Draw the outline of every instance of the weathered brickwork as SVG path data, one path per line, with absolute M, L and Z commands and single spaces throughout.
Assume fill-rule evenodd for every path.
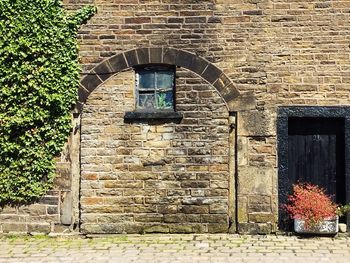
M 81 158 L 81 222 L 83 232 L 140 232 L 144 231 L 173 232 L 212 232 L 211 221 L 221 222 L 215 231 L 227 232 L 226 218 L 230 217 L 239 232 L 275 232 L 278 212 L 277 140 L 276 122 L 278 106 L 327 106 L 350 105 L 350 69 L 349 65 L 350 23 L 350 2 L 346 0 L 325 1 L 321 0 L 212 0 L 208 1 L 186 0 L 63 0 L 65 7 L 72 10 L 93 3 L 98 9 L 97 13 L 79 32 L 80 54 L 83 71 L 75 122 L 79 122 L 82 115 Z M 179 110 L 185 114 L 181 123 L 148 124 L 144 123 L 123 123 L 124 111 L 132 111 L 134 103 L 134 81 L 130 63 L 141 64 L 164 57 L 150 56 L 147 60 L 141 48 L 176 49 L 202 58 L 213 66 L 206 73 L 194 71 L 189 65 L 179 68 L 177 99 Z M 75 178 L 79 178 L 79 151 L 78 156 L 69 161 L 74 182 L 71 194 L 79 192 L 79 187 Z M 78 223 L 78 199 L 71 198 L 72 207 L 66 204 L 65 217 L 70 210 L 75 215 L 70 224 Z M 4 219 L 0 222 L 20 222 L 17 209 L 3 211 L 1 215 L 13 215 L 12 219 Z M 237 122 L 229 123 L 227 110 L 231 111 Z M 141 52 L 135 57 L 124 55 L 137 49 Z M 79 136 L 80 126 L 76 125 L 75 136 Z M 229 145 L 230 130 L 234 139 Z M 109 78 L 121 70 L 128 71 Z M 199 203 L 204 199 L 214 203 Z M 197 207 L 198 213 L 188 207 Z M 218 139 L 205 139 L 216 135 Z M 33 222 L 50 222 L 37 220 L 33 218 Z M 150 231 L 145 226 L 155 226 Z M 123 59 L 117 61 L 118 53 Z M 215 111 L 209 107 L 220 107 Z M 32 220 L 28 212 L 25 217 Z M 201 85 L 201 91 L 195 89 Z
M 349 105 L 349 17 L 350 3 L 346 1 L 273 1 L 263 0 L 219 1 L 130 1 L 126 4 L 122 1 L 95 3 L 100 8 L 99 14 L 81 32 L 81 45 L 85 68 L 88 71 L 105 58 L 119 52 L 137 47 L 159 46 L 174 47 L 196 53 L 211 61 L 229 77 L 243 97 L 236 101 L 237 121 L 237 194 L 238 231 L 269 232 L 275 230 L 278 210 L 277 195 L 277 176 L 276 129 L 277 107 L 284 105 Z M 112 16 L 113 10 L 118 10 L 118 16 Z
M 118 233 L 167 232 L 226 232 L 228 227 L 228 111 L 215 89 L 189 71 L 178 70 L 176 81 L 176 110 L 184 115 L 180 123 L 165 122 L 161 123 L 147 121 L 140 123 L 126 123 L 124 119 L 125 112 L 134 110 L 135 98 L 134 99 L 135 74 L 133 69 L 113 77 L 100 86 L 89 97 L 82 112 L 81 173 L 82 180 L 81 185 L 82 231 L 88 233 Z

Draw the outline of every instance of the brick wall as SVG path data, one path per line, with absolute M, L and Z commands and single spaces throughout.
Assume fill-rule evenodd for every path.
M 194 52 L 214 63 L 228 75 L 241 93 L 252 101 L 251 97 L 255 98 L 255 104 L 240 102 L 237 109 L 238 114 L 237 131 L 237 189 L 239 230 L 243 232 L 266 232 L 275 231 L 278 207 L 276 136 L 277 107 L 285 105 L 349 105 L 349 15 L 350 5 L 349 1 L 272 1 L 268 0 L 212 1 L 180 1 L 129 1 L 127 5 L 124 1 L 95 2 L 100 12 L 82 30 L 80 36 L 82 60 L 86 71 L 110 55 L 136 47 L 151 46 L 170 46 Z
M 91 94 L 84 107 L 82 115 L 81 170 L 82 181 L 81 185 L 82 231 L 88 233 L 99 233 L 186 232 L 226 232 L 228 228 L 228 114 L 226 106 L 213 88 L 193 73 L 183 70 L 177 70 L 176 87 L 176 110 L 184 115 L 180 123 L 167 122 L 161 123 L 144 122 L 127 123 L 123 120 L 125 112 L 134 110 L 135 97 L 134 99 L 135 74 L 132 69 L 111 78 Z
M 110 56 L 138 47 L 171 47 L 189 51 L 205 58 L 222 70 L 235 84 L 242 96 L 235 107 L 237 112 L 237 186 L 239 231 L 266 232 L 275 231 L 278 207 L 276 136 L 277 106 L 293 105 L 348 105 L 350 101 L 349 87 L 350 77 L 349 58 L 350 28 L 349 20 L 350 2 L 346 0 L 323 1 L 319 0 L 308 1 L 290 0 L 233 0 L 200 1 L 188 0 L 156 0 L 152 1 L 134 0 L 127 1 L 119 0 L 63 0 L 67 9 L 75 9 L 87 4 L 95 4 L 99 11 L 87 24 L 82 27 L 79 36 L 81 61 L 84 74 Z M 130 162 L 140 162 L 135 156 L 128 156 Z M 134 125 L 135 131 L 141 133 L 141 125 Z M 119 91 L 113 96 L 122 96 Z M 173 129 L 182 126 L 174 125 Z M 105 83 L 100 90 L 105 89 Z M 95 103 L 105 103 L 101 100 Z

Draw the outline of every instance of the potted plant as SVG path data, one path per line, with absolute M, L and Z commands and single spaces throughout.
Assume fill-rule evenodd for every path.
M 324 190 L 315 185 L 298 183 L 298 184 L 293 185 L 293 193 L 288 196 L 288 203 L 282 206 L 285 209 L 289 215 L 291 219 L 294 219 L 294 231 L 298 233 L 325 234 L 336 234 L 338 231 L 338 214 L 347 212 L 346 208 L 339 208 L 324 191 Z

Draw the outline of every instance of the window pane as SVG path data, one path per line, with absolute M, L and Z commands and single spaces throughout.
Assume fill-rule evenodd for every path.
M 139 74 L 139 89 L 154 89 L 155 87 L 155 73 L 152 71 L 140 71 Z
M 172 109 L 173 107 L 173 92 L 171 91 L 167 91 L 169 92 L 161 92 L 157 93 L 157 108 L 160 109 Z
M 144 109 L 152 109 L 156 108 L 155 101 L 155 97 L 153 93 L 151 94 L 139 94 L 139 108 Z
M 157 89 L 171 89 L 173 86 L 173 72 L 167 71 L 159 71 L 161 72 L 157 72 Z

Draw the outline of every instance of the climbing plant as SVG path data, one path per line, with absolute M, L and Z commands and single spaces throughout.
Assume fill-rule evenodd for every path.
M 79 28 L 95 11 L 94 7 L 85 7 L 74 13 L 70 14 L 64 9 L 60 0 L 0 0 L 0 7 L 0 204 L 13 204 L 31 202 L 45 193 L 52 185 L 55 172 L 55 158 L 61 151 L 68 137 L 71 127 L 71 110 L 77 98 L 77 90 L 79 79 L 79 72 L 78 53 L 76 36 Z

